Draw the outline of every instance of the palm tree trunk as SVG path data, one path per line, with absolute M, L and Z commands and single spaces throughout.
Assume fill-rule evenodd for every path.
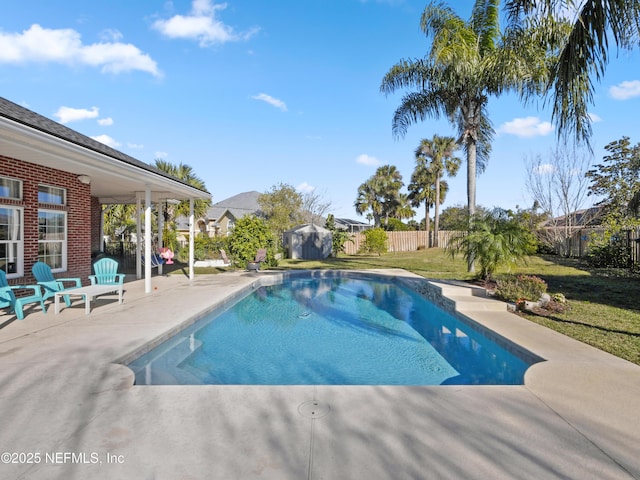
M 430 248 L 430 226 L 429 209 L 429 205 L 428 201 L 425 201 L 425 220 L 426 242 L 426 248 Z
M 436 189 L 435 194 L 435 202 L 434 225 L 434 237 L 433 246 L 437 248 L 439 245 L 438 239 L 439 223 L 439 216 L 440 194 L 440 175 L 439 172 L 436 176 L 436 181 L 435 185 Z
M 476 140 L 470 137 L 467 142 L 467 188 L 468 206 L 469 222 L 476 211 L 476 165 L 477 147 Z M 470 254 L 468 257 L 468 272 L 472 273 L 475 272 L 475 260 L 474 256 Z

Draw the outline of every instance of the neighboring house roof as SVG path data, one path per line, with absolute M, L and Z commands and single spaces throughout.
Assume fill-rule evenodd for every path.
M 169 198 L 185 199 L 194 198 L 209 198 L 210 194 L 205 190 L 198 189 L 148 164 L 134 158 L 43 116 L 0 97 L 0 154 L 13 158 L 81 175 L 88 175 L 91 179 L 91 195 L 101 198 L 102 203 L 134 203 L 136 197 L 135 192 L 144 192 L 146 185 L 153 191 L 153 201 Z
M 592 207 L 575 211 L 571 216 L 570 223 L 572 227 L 583 227 L 598 226 L 601 224 L 602 208 L 603 207 L 597 206 Z M 562 215 L 541 223 L 540 227 L 545 228 L 550 227 L 567 226 L 567 216 Z
M 208 208 L 206 213 L 203 218 L 206 222 L 214 222 L 215 226 L 227 213 L 235 219 L 239 219 L 246 215 L 260 215 L 260 207 L 258 203 L 258 199 L 261 193 L 256 191 L 250 191 L 241 193 L 220 201 Z M 188 229 L 188 219 L 185 217 L 178 217 L 176 220 L 176 226 L 178 230 L 184 230 Z
M 337 228 L 341 228 L 343 229 L 350 230 L 355 227 L 361 229 L 371 228 L 371 225 L 363 222 L 346 218 L 335 218 L 334 221 Z
M 260 212 L 260 207 L 258 201 L 261 193 L 256 191 L 250 191 L 241 193 L 220 201 L 212 205 L 207 211 L 207 217 L 216 222 L 224 216 L 225 212 L 229 212 L 234 218 L 238 219 L 246 215 L 258 215 Z

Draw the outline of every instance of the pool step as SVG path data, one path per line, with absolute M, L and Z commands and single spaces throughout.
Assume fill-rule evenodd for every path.
M 507 309 L 507 305 L 503 302 L 488 297 L 485 289 L 460 282 L 461 283 L 437 282 L 431 282 L 441 290 L 441 295 L 449 299 L 455 303 L 457 311 L 471 311 L 475 310 L 486 311 L 498 311 L 502 312 Z
M 467 295 L 461 295 L 457 294 L 453 295 L 442 294 L 454 302 L 457 310 L 461 312 L 476 311 L 490 311 L 503 312 L 507 310 L 507 304 L 503 302 L 489 298 L 484 298 Z

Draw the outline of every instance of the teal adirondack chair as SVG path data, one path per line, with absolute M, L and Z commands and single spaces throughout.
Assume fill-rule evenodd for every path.
M 105 285 L 114 285 L 123 284 L 125 274 L 117 273 L 119 265 L 116 260 L 109 258 L 103 258 L 93 263 L 94 275 L 89 275 L 89 279 L 92 285 L 98 284 Z
M 0 308 L 11 308 L 11 311 L 15 312 L 16 317 L 21 321 L 24 317 L 24 306 L 29 303 L 39 302 L 43 312 L 46 313 L 46 310 L 40 286 L 28 286 L 18 285 L 10 286 L 7 281 L 5 272 L 0 269 Z M 26 295 L 17 297 L 13 292 L 21 289 L 28 289 L 34 292 L 30 295 Z
M 82 283 L 80 278 L 55 278 L 52 273 L 49 265 L 42 262 L 36 262 L 32 268 L 32 272 L 38 283 L 43 289 L 43 300 L 54 297 L 55 293 L 76 288 L 82 287 Z M 65 295 L 64 300 L 66 305 L 70 307 L 71 303 L 69 296 Z M 75 284 L 71 287 L 65 287 L 64 282 Z

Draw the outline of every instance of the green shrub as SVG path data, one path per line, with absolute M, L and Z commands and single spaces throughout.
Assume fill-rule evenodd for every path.
M 410 227 L 405 224 L 400 220 L 395 218 L 389 218 L 387 223 L 385 226 L 385 230 L 388 231 L 407 231 L 412 230 Z
M 587 261 L 590 266 L 598 268 L 628 268 L 632 265 L 631 253 L 628 247 L 617 237 L 612 237 L 610 241 L 603 240 L 590 246 L 587 256 Z
M 274 236 L 270 231 L 265 220 L 252 216 L 247 215 L 237 220 L 232 233 L 229 238 L 229 250 L 233 257 L 235 263 L 243 269 L 247 262 L 254 260 L 256 254 L 259 248 L 267 248 L 267 256 L 265 264 L 271 267 L 277 266 L 278 262 L 274 254 Z
M 472 261 L 478 263 L 480 267 L 479 276 L 484 279 L 490 279 L 498 267 L 514 264 L 535 252 L 535 240 L 529 230 L 519 223 L 512 212 L 497 208 L 489 212 L 472 217 L 468 230 L 453 236 L 446 249 L 452 257 L 461 252 L 468 262 Z
M 519 300 L 538 301 L 547 290 L 547 286 L 546 282 L 538 277 L 525 275 L 503 275 L 496 279 L 497 286 L 496 291 L 496 295 L 503 300 L 511 302 L 516 302 Z
M 386 232 L 381 228 L 372 228 L 364 231 L 365 240 L 360 249 L 362 252 L 371 253 L 376 253 L 380 255 L 387 252 L 387 244 L 388 238 Z
M 335 219 L 333 214 L 329 214 L 324 227 L 331 231 L 332 235 L 332 251 L 331 255 L 336 258 L 340 252 L 345 252 L 346 248 L 345 245 L 347 241 L 352 242 L 351 234 L 346 231 L 347 230 L 340 229 L 335 226 Z

